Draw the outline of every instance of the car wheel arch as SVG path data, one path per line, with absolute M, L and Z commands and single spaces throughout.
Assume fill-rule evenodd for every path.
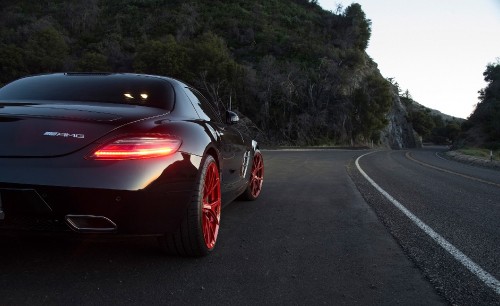
M 203 155 L 203 160 L 208 155 L 212 156 L 216 162 L 218 168 L 220 173 L 222 171 L 221 164 L 221 156 L 220 151 L 214 146 L 210 146 L 209 144 L 205 150 L 204 154 Z

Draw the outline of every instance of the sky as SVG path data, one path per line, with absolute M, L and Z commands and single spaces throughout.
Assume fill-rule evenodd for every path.
M 397 81 L 403 91 L 408 90 L 414 100 L 423 105 L 440 111 L 446 114 L 461 118 L 467 118 L 473 111 L 478 101 L 478 91 L 486 87 L 483 74 L 488 63 L 495 63 L 500 57 L 500 0 L 421 0 L 417 1 L 405 0 L 319 0 L 318 3 L 323 9 L 335 12 L 338 3 L 345 8 L 354 2 L 360 4 L 367 17 L 372 23 L 372 31 L 367 53 L 377 64 L 383 76 Z

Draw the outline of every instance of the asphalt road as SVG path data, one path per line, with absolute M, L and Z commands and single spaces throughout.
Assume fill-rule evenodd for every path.
M 401 214 L 360 175 L 354 163 L 355 159 L 368 151 L 313 151 L 265 151 L 265 185 L 260 198 L 254 202 L 235 202 L 223 208 L 221 230 L 216 251 L 207 257 L 196 259 L 164 256 L 157 248 L 155 239 L 150 237 L 118 238 L 79 238 L 63 235 L 4 235 L 0 237 L 0 305 L 46 304 L 50 305 L 157 304 L 188 305 L 215 304 L 219 305 L 252 304 L 313 305 L 321 304 L 338 305 L 439 305 L 451 303 L 464 304 L 499 304 L 499 297 Z M 404 151 L 384 151 L 370 154 L 361 158 L 359 164 L 373 179 L 426 222 L 490 273 L 499 277 L 499 236 L 498 231 L 500 188 L 425 166 L 407 158 Z M 499 178 L 498 172 L 473 168 L 436 157 L 433 150 L 411 151 L 410 158 L 463 171 L 468 175 L 493 181 Z
M 412 261 L 416 264 L 433 285 L 450 303 L 460 305 L 500 305 L 500 287 L 498 281 L 500 277 L 500 171 L 471 166 L 441 158 L 444 148 L 432 147 L 423 150 L 405 151 L 385 151 L 372 153 L 359 159 L 359 166 L 376 184 L 412 213 L 418 219 L 453 247 L 448 251 L 427 234 L 376 190 L 356 171 L 351 171 L 362 193 Z

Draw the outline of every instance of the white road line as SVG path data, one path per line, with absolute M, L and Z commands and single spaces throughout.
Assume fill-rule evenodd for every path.
M 399 202 L 395 199 L 377 184 L 362 170 L 359 164 L 359 160 L 363 157 L 374 152 L 369 152 L 358 157 L 355 162 L 357 168 L 360 172 L 370 183 L 374 187 L 392 203 L 397 208 L 437 243 L 472 273 L 478 277 L 482 281 L 490 288 L 494 290 L 500 296 L 500 283 L 494 276 L 490 274 L 475 263 L 467 256 L 422 221 Z

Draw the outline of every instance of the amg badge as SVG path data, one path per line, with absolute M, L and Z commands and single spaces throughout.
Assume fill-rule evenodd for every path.
M 79 138 L 85 138 L 85 135 L 83 134 L 68 133 L 56 132 L 46 132 L 42 135 L 46 136 L 59 137 L 63 137 L 68 138 L 66 137 Z

